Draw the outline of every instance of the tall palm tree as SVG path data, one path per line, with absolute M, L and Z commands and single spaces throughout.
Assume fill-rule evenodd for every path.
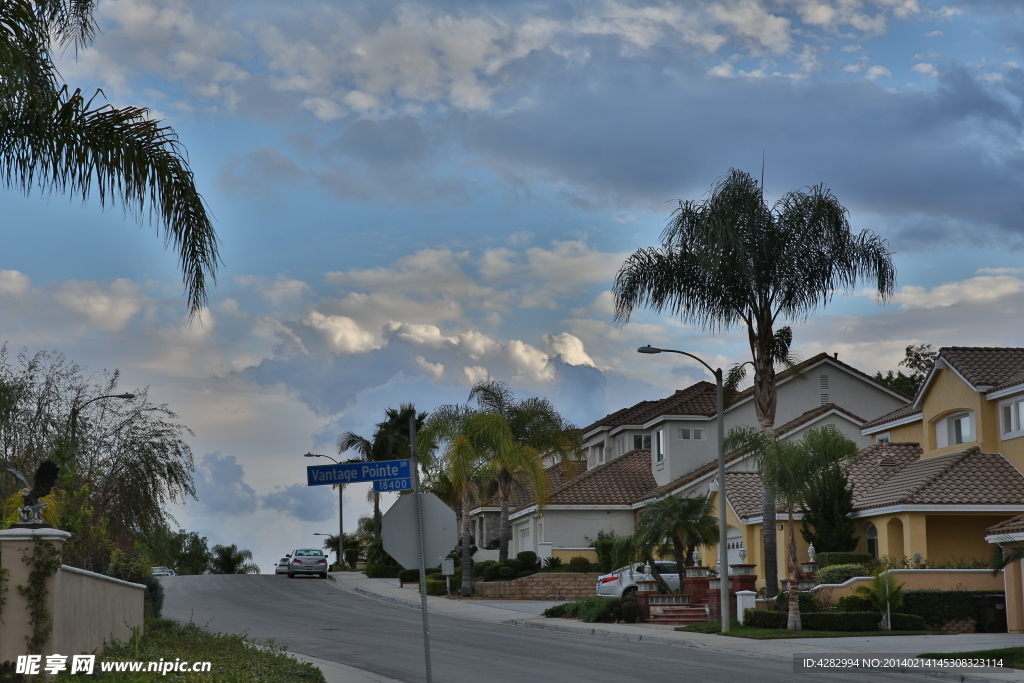
M 487 380 L 476 383 L 471 391 L 469 399 L 475 399 L 482 412 L 500 417 L 505 421 L 510 439 L 509 447 L 489 452 L 489 465 L 494 473 L 500 504 L 499 541 L 499 562 L 508 560 L 510 535 L 509 514 L 509 503 L 514 485 L 518 479 L 530 486 L 537 500 L 543 503 L 547 492 L 547 480 L 543 465 L 543 456 L 553 455 L 559 458 L 563 466 L 571 473 L 582 452 L 582 445 L 578 428 L 563 419 L 549 400 L 540 398 L 515 399 L 509 387 L 502 382 Z
M 669 495 L 658 499 L 646 507 L 637 520 L 635 535 L 640 545 L 653 547 L 661 555 L 671 552 L 676 560 L 679 571 L 687 564 L 686 560 L 697 546 L 713 545 L 719 541 L 719 528 L 714 506 L 707 498 L 699 496 L 673 496 Z
M 119 108 L 96 103 L 98 93 L 88 96 L 62 82 L 51 58 L 56 49 L 84 49 L 95 36 L 96 26 L 93 13 L 98 0 L 6 0 L 0 4 L 0 184 L 28 193 L 32 190 L 67 192 L 84 200 L 95 193 L 103 206 L 117 203 L 140 219 L 144 214 L 157 221 L 166 243 L 173 243 L 179 257 L 191 319 L 207 301 L 206 282 L 214 279 L 219 260 L 217 238 L 174 130 L 149 117 L 149 110 L 130 106 Z
M 210 563 L 212 574 L 259 574 L 260 570 L 258 565 L 251 561 L 253 556 L 251 551 L 247 549 L 239 549 L 235 543 L 227 546 L 218 544 L 211 549 L 211 559 Z
M 846 210 L 823 184 L 787 194 L 769 208 L 760 185 L 747 173 L 734 169 L 713 185 L 708 196 L 700 201 L 681 201 L 661 236 L 661 247 L 637 250 L 619 269 L 613 288 L 616 322 L 626 324 L 635 308 L 645 307 L 677 316 L 710 332 L 723 331 L 739 325 L 746 326 L 754 373 L 754 402 L 757 419 L 764 434 L 773 434 L 776 411 L 775 364 L 781 353 L 775 325 L 780 317 L 800 321 L 829 302 L 837 291 L 850 292 L 860 280 L 871 280 L 880 301 L 890 298 L 895 286 L 895 269 L 885 241 L 867 230 L 853 235 Z M 778 580 L 774 497 L 767 489 L 763 490 L 764 563 L 767 595 L 775 595 Z
M 820 472 L 851 460 L 857 456 L 858 450 L 856 444 L 843 434 L 825 429 L 809 430 L 799 442 L 777 440 L 760 430 L 748 427 L 733 428 L 726 439 L 726 447 L 730 449 L 739 448 L 748 451 L 754 458 L 762 480 L 782 500 L 788 514 L 787 548 L 789 579 L 789 615 L 787 627 L 791 630 L 801 630 L 798 587 L 800 575 L 796 550 L 794 513 L 796 506 L 804 503 L 810 488 Z

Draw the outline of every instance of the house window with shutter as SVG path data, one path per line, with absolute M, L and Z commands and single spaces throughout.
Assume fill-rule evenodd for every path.
M 820 375 L 820 405 L 825 406 L 830 402 L 829 393 L 829 380 L 828 375 Z

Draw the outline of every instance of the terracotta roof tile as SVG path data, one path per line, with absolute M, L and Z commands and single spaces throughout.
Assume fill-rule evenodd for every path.
M 682 390 L 678 390 L 672 395 L 664 399 L 652 401 L 643 401 L 629 408 L 620 410 L 606 416 L 581 430 L 586 434 L 600 427 L 612 428 L 628 424 L 638 425 L 643 424 L 661 415 L 697 415 L 712 417 L 716 414 L 716 386 L 710 382 L 702 381 Z
M 849 467 L 848 476 L 853 486 L 855 499 L 868 495 L 908 465 L 919 460 L 924 451 L 918 443 L 880 443 L 869 445 L 860 451 L 857 461 Z
M 726 472 L 726 484 L 727 500 L 739 518 L 744 519 L 761 516 L 762 512 L 761 480 L 759 474 L 755 472 Z
M 513 482 L 508 509 L 513 510 L 528 504 L 532 504 L 535 499 L 532 489 L 522 481 L 522 477 L 516 477 Z M 545 469 L 548 482 L 548 490 L 549 494 L 573 480 L 564 469 L 560 463 Z M 480 504 L 480 507 L 500 507 L 500 500 L 496 492 L 490 499 Z M 574 474 L 578 476 L 585 468 L 585 463 L 579 463 Z
M 1024 515 L 1019 515 L 991 527 L 987 529 L 986 534 L 991 535 L 1011 534 L 1024 533 Z
M 989 386 L 993 387 L 1010 386 L 1015 379 L 1020 379 L 1024 370 L 1024 348 L 1016 347 L 944 347 L 939 350 L 940 357 L 952 366 L 969 382 L 976 387 L 981 386 Z
M 554 489 L 549 496 L 548 505 L 629 505 L 644 492 L 653 489 L 656 484 L 650 470 L 650 450 L 634 450 L 607 463 L 600 465 L 580 474 L 573 480 L 565 480 L 562 485 Z M 532 494 L 528 499 L 515 506 L 515 510 L 524 508 L 537 504 Z
M 913 416 L 920 416 L 922 412 L 921 408 L 915 408 L 912 404 L 901 407 L 896 410 L 872 420 L 864 424 L 863 428 L 866 429 Z

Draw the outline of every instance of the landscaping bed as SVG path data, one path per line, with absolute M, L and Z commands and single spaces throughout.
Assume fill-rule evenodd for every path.
M 731 621 L 730 631 L 726 633 L 721 633 L 721 626 L 719 622 L 713 622 L 676 627 L 675 631 L 721 635 L 754 639 L 824 638 L 878 636 L 933 635 L 947 633 L 942 631 L 916 630 L 888 631 L 836 631 L 810 630 L 790 631 L 785 629 L 765 628 L 739 624 L 738 620 Z

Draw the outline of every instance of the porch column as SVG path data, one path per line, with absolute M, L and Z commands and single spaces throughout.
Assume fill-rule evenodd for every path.
M 917 512 L 903 513 L 904 521 L 904 545 L 906 556 L 913 561 L 916 554 L 920 554 L 922 560 L 929 559 L 927 543 L 927 527 L 928 519 L 925 513 Z

